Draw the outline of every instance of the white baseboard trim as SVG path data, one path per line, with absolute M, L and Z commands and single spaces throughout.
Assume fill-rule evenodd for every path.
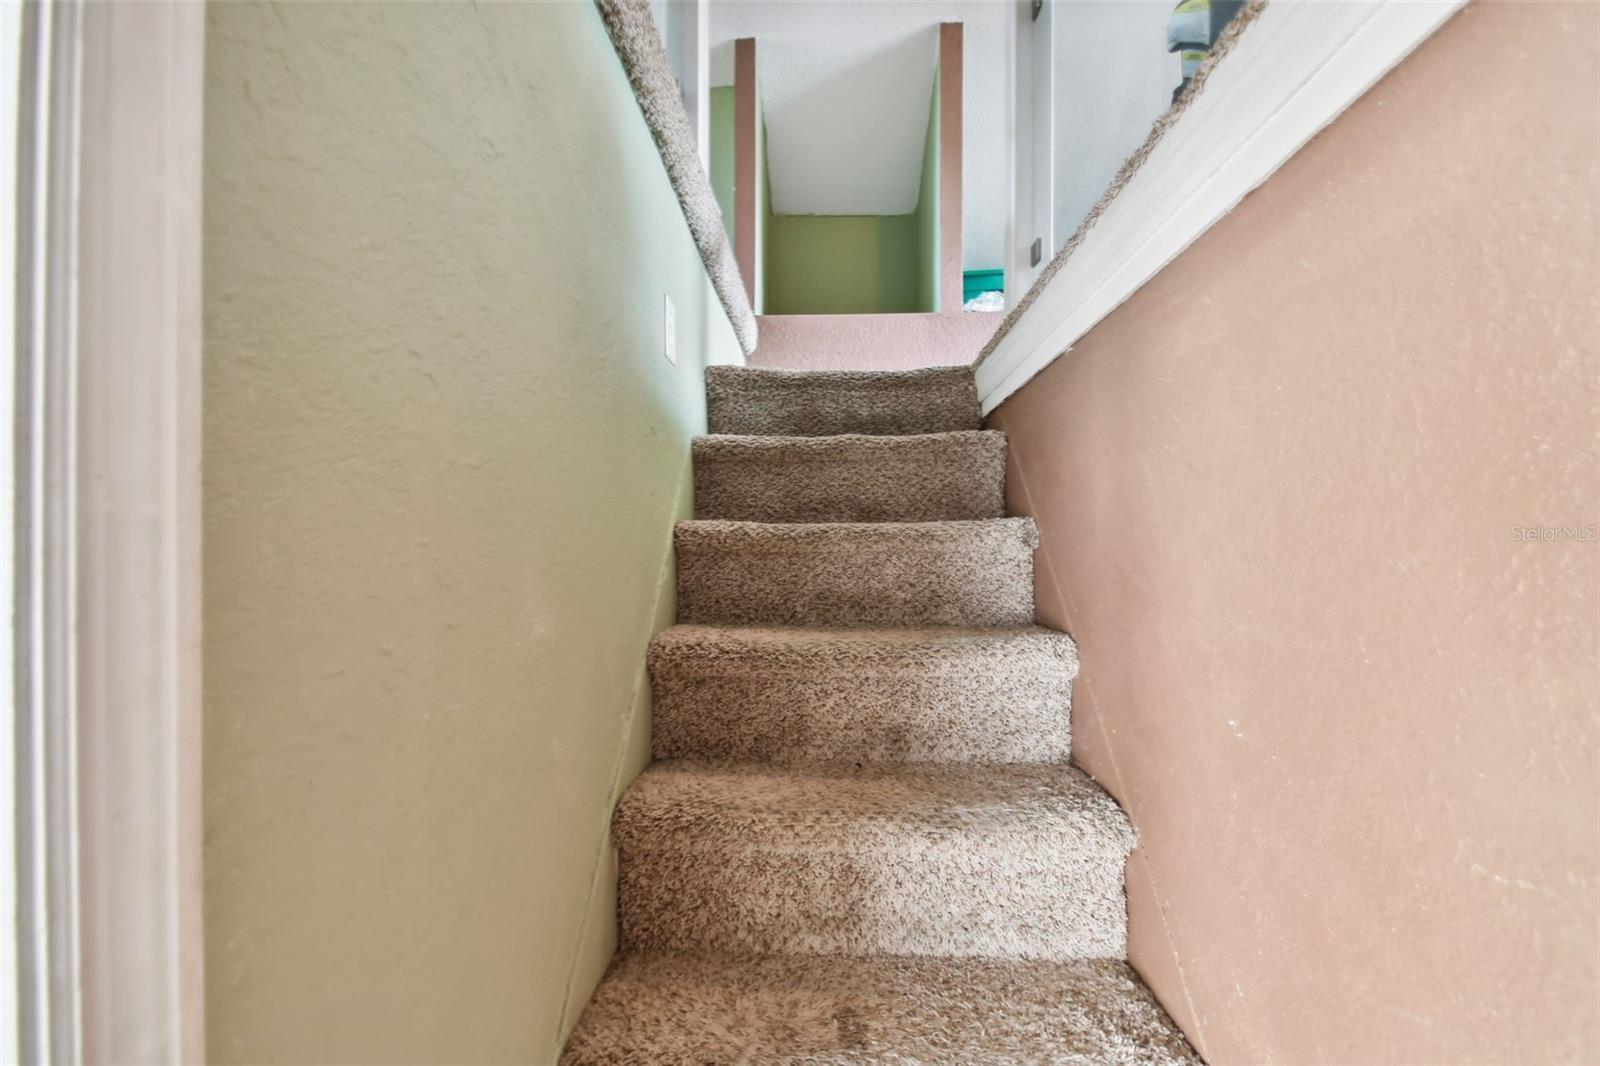
M 1274 0 L 1209 77 L 1203 90 L 1108 207 L 1069 259 L 975 372 L 985 415 L 1053 361 L 1186 248 L 1465 5 L 1466 0 Z

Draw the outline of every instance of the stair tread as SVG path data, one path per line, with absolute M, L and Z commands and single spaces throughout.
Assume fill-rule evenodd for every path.
M 1137 841 L 1125 813 L 1091 778 L 1071 765 L 1003 764 L 901 764 L 782 766 L 663 759 L 648 767 L 624 794 L 617 811 L 616 838 L 621 849 L 813 848 L 820 851 L 914 847 L 980 847 L 987 852 L 1016 848 L 1032 853 L 1048 848 L 1070 849 L 1081 860 L 1097 854 L 1120 862 Z
M 799 544 L 838 539 L 861 541 L 945 541 L 991 536 L 1018 537 L 1031 549 L 1038 546 L 1037 530 L 1031 517 L 1002 517 L 987 519 L 891 523 L 869 522 L 779 523 L 736 520 L 694 519 L 678 521 L 676 529 L 679 534 L 692 534 L 698 539 L 734 547 L 763 544 Z
M 612 829 L 619 856 L 622 944 L 626 950 L 711 951 L 779 955 L 892 955 L 1051 959 L 1125 957 L 1127 939 L 1122 870 L 1136 839 L 1126 815 L 1089 777 L 1067 765 L 817 764 L 792 767 L 665 759 L 645 770 L 623 794 Z
M 985 1063 L 1039 1062 L 1123 1066 L 1194 1066 L 1200 1059 L 1126 962 L 1102 959 L 1057 962 L 899 957 L 756 957 L 655 952 L 624 955 L 614 962 L 574 1031 L 562 1061 L 565 1066 L 632 1061 L 672 1064 L 715 1062 L 777 1063 L 944 1062 Z
M 716 364 L 707 367 L 707 379 L 713 381 L 739 380 L 769 383 L 785 383 L 800 386 L 828 383 L 856 388 L 870 387 L 876 384 L 964 381 L 973 380 L 973 367 L 969 364 L 881 370 L 841 369 L 803 369 L 726 364 Z
M 1070 683 L 1079 668 L 1075 646 L 1067 635 L 1035 626 L 859 630 L 681 625 L 664 630 L 652 641 L 648 655 L 653 695 L 652 749 L 657 758 L 705 758 L 789 764 L 841 761 L 920 763 L 1061 763 L 1071 758 Z
M 997 431 L 969 430 L 901 436 L 850 434 L 819 436 L 716 435 L 697 437 L 692 443 L 695 483 L 695 513 L 698 518 L 787 522 L 892 522 L 997 518 L 1004 515 L 1006 435 Z
M 976 429 L 888 436 L 856 433 L 809 436 L 755 434 L 710 434 L 693 437 L 692 444 L 697 459 L 703 454 L 712 458 L 733 457 L 753 454 L 776 455 L 798 461 L 831 459 L 842 451 L 859 451 L 869 453 L 888 453 L 1003 445 L 1006 439 L 1005 431 Z
M 995 518 L 963 521 L 795 524 L 714 520 L 681 521 L 674 530 L 678 569 L 678 620 L 733 625 L 842 626 L 1017 625 L 1033 621 L 1033 553 L 1039 538 L 1032 518 Z
M 934 367 L 903 371 L 804 371 L 715 365 L 706 370 L 708 425 L 712 433 L 756 433 L 811 436 L 851 433 L 894 435 L 980 429 L 981 415 L 972 366 Z
M 652 669 L 668 669 L 705 675 L 747 672 L 754 664 L 764 671 L 829 671 L 851 673 L 864 669 L 903 669 L 926 673 L 958 669 L 976 658 L 995 666 L 1005 665 L 1057 671 L 1069 679 L 1077 674 L 1079 663 L 1076 647 L 1069 635 L 1040 626 L 870 628 L 840 629 L 802 627 L 678 624 L 661 631 L 650 644 L 649 662 Z

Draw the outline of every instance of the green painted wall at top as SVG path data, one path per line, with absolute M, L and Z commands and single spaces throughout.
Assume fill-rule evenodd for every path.
M 919 311 L 916 262 L 919 253 L 916 215 L 872 216 L 775 215 L 770 219 L 765 314 L 832 314 Z
M 755 311 L 759 314 L 923 313 L 939 310 L 939 88 L 936 74 L 933 86 L 916 211 L 896 216 L 785 215 L 772 213 L 764 115 L 758 90 L 757 99 Z M 731 242 L 735 236 L 735 107 L 733 86 L 713 88 L 710 93 L 711 182 Z
M 939 125 L 938 80 L 935 76 L 926 135 L 917 207 L 912 214 L 889 216 L 774 215 L 769 218 L 766 246 L 766 288 L 762 314 L 912 313 L 939 310 Z
M 735 154 L 734 89 L 730 86 L 711 88 L 709 95 L 710 157 L 710 178 L 714 194 L 720 207 L 725 229 L 731 243 L 734 236 L 734 164 Z

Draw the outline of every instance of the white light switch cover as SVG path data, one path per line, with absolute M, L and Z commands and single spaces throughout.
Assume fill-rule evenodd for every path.
M 663 352 L 668 364 L 676 365 L 676 336 L 675 307 L 670 295 L 665 295 L 664 300 L 664 319 Z

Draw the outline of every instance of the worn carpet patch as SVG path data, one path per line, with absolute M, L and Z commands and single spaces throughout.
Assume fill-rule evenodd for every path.
M 1067 635 L 1034 626 L 994 628 L 859 629 L 749 628 L 682 625 L 667 629 L 652 642 L 648 658 L 653 688 L 653 741 L 655 757 L 717 759 L 785 765 L 844 762 L 1061 763 L 1070 756 L 1070 684 L 1077 670 L 1077 652 Z
M 1201 1061 L 1128 965 L 1117 960 L 1077 960 L 1059 963 L 912 958 L 733 957 L 666 953 L 621 958 L 614 964 L 562 1060 L 565 1066 L 647 1062 L 664 1066 L 714 1063 L 859 1065 L 863 1063 L 1103 1066 L 1198 1066 Z
M 1126 949 L 1122 869 L 1136 838 L 1124 813 L 1085 774 L 1067 765 L 778 766 L 661 760 L 645 771 L 622 798 L 614 828 L 622 878 L 622 939 L 628 950 L 715 950 L 727 952 L 1021 958 L 1122 957 Z

